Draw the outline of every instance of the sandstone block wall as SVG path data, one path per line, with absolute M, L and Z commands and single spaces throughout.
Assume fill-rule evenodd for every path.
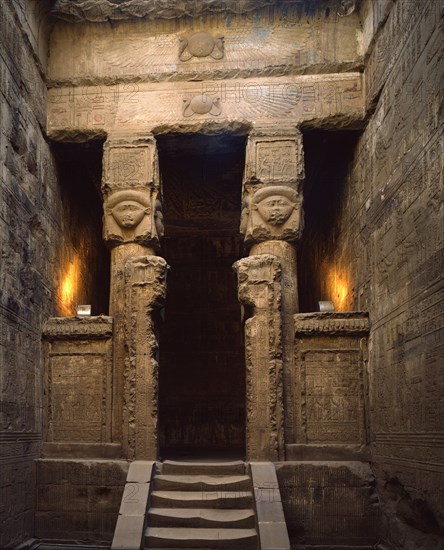
M 436 537 L 444 521 L 443 423 L 444 384 L 442 365 L 443 328 L 442 324 L 444 223 L 443 219 L 442 88 L 442 22 L 441 5 L 434 0 L 421 2 L 398 1 L 386 2 L 381 12 L 373 10 L 375 2 L 364 2 L 360 12 L 365 19 L 366 41 L 370 44 L 365 75 L 368 107 L 374 105 L 375 111 L 358 143 L 347 179 L 338 241 L 335 252 L 337 273 L 350 273 L 347 282 L 349 288 L 348 307 L 369 311 L 371 322 L 369 347 L 370 413 L 372 464 L 380 485 L 385 537 L 398 549 L 415 541 L 421 549 L 439 548 Z
M 278 463 L 276 467 L 286 522 L 292 544 L 306 545 L 310 548 L 322 545 L 329 549 L 334 542 L 334 548 L 358 548 L 371 547 L 376 541 L 379 520 L 374 478 L 369 465 L 361 462 L 321 461 L 303 461 L 297 462 L 289 461 L 284 463 Z
M 37 509 L 35 521 L 35 536 L 45 539 L 72 541 L 77 540 L 91 540 L 108 543 L 112 540 L 129 465 L 127 461 L 41 459 L 36 463 L 36 495 Z
M 0 107 L 0 242 L 1 249 L 0 272 L 0 485 L 0 548 L 8 548 L 33 535 L 34 482 L 33 477 L 33 460 L 39 456 L 39 445 L 41 438 L 41 321 L 50 315 L 54 303 L 52 294 L 54 286 L 51 262 L 55 262 L 55 250 L 50 248 L 50 242 L 59 233 L 61 208 L 57 196 L 55 166 L 42 131 L 46 124 L 46 89 L 43 77 L 45 70 L 45 10 L 36 7 L 36 3 L 5 0 L 0 11 Z
M 0 548 L 11 548 L 34 535 L 34 485 L 33 462 L 40 454 L 42 423 L 43 368 L 41 334 L 43 322 L 61 311 L 63 281 L 77 257 L 80 265 L 83 252 L 72 240 L 69 230 L 71 215 L 62 199 L 55 159 L 45 135 L 47 94 L 45 82 L 48 39 L 48 20 L 49 1 L 29 1 L 3 0 L 0 11 L 0 306 Z M 79 277 L 78 290 L 81 295 L 83 282 Z

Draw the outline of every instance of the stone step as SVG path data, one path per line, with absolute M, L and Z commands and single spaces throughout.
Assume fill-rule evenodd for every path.
M 168 526 L 181 527 L 214 528 L 255 528 L 255 512 L 251 509 L 220 509 L 168 508 L 150 508 L 148 515 L 148 525 L 151 527 L 170 527 Z
M 211 548 L 237 550 L 257 550 L 257 537 L 255 529 L 226 529 L 188 528 L 176 528 L 148 527 L 145 532 L 145 543 L 148 548 L 181 548 L 206 549 Z
M 240 461 L 224 461 L 220 462 L 202 461 L 195 461 L 191 462 L 181 461 L 165 460 L 161 466 L 161 474 L 168 475 L 242 475 L 246 474 L 246 467 L 244 462 Z
M 253 496 L 252 492 L 247 490 L 237 493 L 230 491 L 221 490 L 211 491 L 158 491 L 156 490 L 151 493 L 151 506 L 157 508 L 201 508 L 234 509 L 253 508 Z
M 172 475 L 166 475 L 160 474 L 155 477 L 154 482 L 154 489 L 157 490 L 203 491 L 207 490 L 212 491 L 219 489 L 227 491 L 242 491 L 250 489 L 251 485 L 251 478 L 246 475 Z

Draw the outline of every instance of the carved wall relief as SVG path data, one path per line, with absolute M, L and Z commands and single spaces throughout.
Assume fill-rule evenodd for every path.
M 221 60 L 224 56 L 224 37 L 213 37 L 209 32 L 198 32 L 187 38 L 184 37 L 180 38 L 179 55 L 179 59 L 182 61 L 188 61 L 194 57 L 199 58 L 203 58 L 210 57 L 216 60 Z
M 244 180 L 244 184 L 253 183 L 260 183 L 293 184 L 302 180 L 304 176 L 302 138 L 300 133 L 297 129 L 288 130 L 286 135 L 281 134 L 277 135 L 273 129 L 261 129 L 257 128 L 251 133 L 248 140 Z
M 368 315 L 360 312 L 351 313 L 312 313 L 298 314 L 294 316 L 294 357 L 294 370 L 289 390 L 292 395 L 292 402 L 288 404 L 293 410 L 296 421 L 292 432 L 287 432 L 287 443 L 334 445 L 353 444 L 357 446 L 366 444 L 365 405 L 366 386 L 365 371 L 366 341 L 369 328 Z
M 244 235 L 246 243 L 270 240 L 282 240 L 293 241 L 299 238 L 303 227 L 302 208 L 302 199 L 293 188 L 285 186 L 266 186 L 255 191 L 251 199 L 247 196 L 244 201 L 241 218 L 241 231 Z
M 111 442 L 111 388 L 112 366 L 112 342 L 113 326 L 111 317 L 100 317 L 76 318 L 50 318 L 44 328 L 45 374 L 44 438 L 46 442 L 57 443 L 78 443 L 99 444 Z
M 190 117 L 196 114 L 202 115 L 207 114 L 214 116 L 219 116 L 221 113 L 220 98 L 213 98 L 206 94 L 201 94 L 194 96 L 191 100 L 187 99 L 183 99 L 183 117 Z
M 145 189 L 141 190 L 134 190 L 130 189 L 113 193 L 105 199 L 104 208 L 104 239 L 110 244 L 115 245 L 133 242 L 148 246 L 158 245 L 158 239 L 163 235 L 163 219 L 160 200 L 155 197 L 157 191 Z
M 147 136 L 124 139 L 112 138 L 105 143 L 104 148 L 102 190 L 105 195 L 117 190 L 152 186 L 159 187 L 160 183 L 156 143 L 154 137 L 149 135 Z

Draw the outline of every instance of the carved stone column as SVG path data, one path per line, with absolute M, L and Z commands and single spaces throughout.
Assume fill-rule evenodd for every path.
M 298 298 L 296 244 L 300 237 L 303 229 L 302 186 L 304 175 L 302 140 L 301 133 L 295 128 L 287 129 L 267 127 L 257 128 L 250 134 L 247 145 L 245 171 L 243 185 L 243 198 L 241 222 L 241 232 L 250 251 L 250 258 L 272 255 L 279 261 L 281 272 L 280 282 L 282 286 L 282 303 L 279 311 L 282 329 L 282 352 L 284 387 L 285 428 L 291 430 L 293 423 L 291 392 L 291 379 L 293 356 L 293 315 L 298 312 Z
M 274 255 L 262 254 L 242 259 L 234 264 L 239 279 L 238 296 L 242 304 L 253 308 L 253 315 L 245 321 L 245 331 L 246 363 L 247 374 L 246 378 L 247 392 L 246 398 L 247 410 L 246 444 L 247 460 L 278 461 L 284 459 L 283 414 L 282 376 L 281 293 L 281 268 L 279 260 Z
M 125 378 L 123 416 L 123 440 L 127 448 L 127 458 L 139 460 L 156 460 L 158 448 L 157 443 L 158 411 L 158 363 L 157 359 L 158 345 L 152 312 L 162 306 L 165 298 L 167 265 L 165 259 L 154 256 L 142 256 L 129 259 L 125 266 L 126 299 L 125 303 L 126 307 L 125 328 L 124 332 L 126 349 L 125 366 Z
M 163 228 L 161 208 L 161 194 L 156 143 L 152 135 L 140 137 L 111 137 L 106 143 L 104 148 L 102 190 L 104 202 L 104 215 L 103 232 L 104 238 L 111 250 L 110 314 L 114 320 L 114 346 L 113 389 L 113 414 L 112 427 L 113 441 L 121 441 L 125 453 L 129 452 L 129 443 L 123 439 L 123 402 L 126 354 L 125 345 L 125 321 L 128 308 L 125 275 L 125 265 L 136 257 L 154 255 L 159 246 L 159 240 L 163 234 Z M 150 331 L 151 327 L 149 321 L 146 325 L 146 330 Z
M 298 310 L 295 242 L 300 238 L 303 228 L 302 195 L 302 185 L 304 174 L 302 139 L 300 132 L 295 128 L 286 130 L 280 129 L 258 128 L 250 134 L 247 145 L 246 163 L 243 186 L 243 198 L 241 224 L 240 230 L 244 237 L 246 245 L 250 247 L 250 255 L 270 253 L 280 258 L 282 263 L 284 287 L 283 298 L 283 307 L 286 314 L 295 314 Z

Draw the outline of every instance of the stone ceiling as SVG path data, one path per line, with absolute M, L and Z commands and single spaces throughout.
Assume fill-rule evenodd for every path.
M 240 14 L 264 7 L 295 4 L 304 7 L 307 12 L 311 12 L 322 6 L 330 6 L 337 10 L 338 15 L 348 15 L 354 11 L 355 0 L 240 0 L 53 0 L 52 13 L 59 18 L 70 21 L 81 21 L 100 22 L 136 18 L 159 19 L 171 19 L 183 17 L 198 17 L 204 15 L 226 13 Z

